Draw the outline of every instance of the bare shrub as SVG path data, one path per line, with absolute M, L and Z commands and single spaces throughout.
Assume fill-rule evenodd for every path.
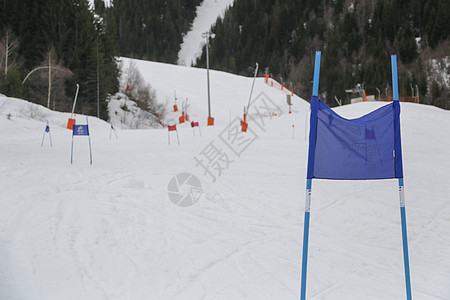
M 166 109 L 165 105 L 157 102 L 156 97 L 156 92 L 152 88 L 150 84 L 145 82 L 141 74 L 133 62 L 130 62 L 127 69 L 123 74 L 125 78 L 124 82 L 126 83 L 124 94 L 126 95 L 132 100 L 136 102 L 139 108 L 152 114 L 160 121 L 163 119 L 166 113 Z

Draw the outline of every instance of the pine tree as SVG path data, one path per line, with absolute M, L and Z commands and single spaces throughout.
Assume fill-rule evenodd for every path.
M 171 0 L 162 1 L 152 0 L 147 1 L 133 0 L 115 0 L 112 8 L 106 9 L 112 11 L 115 16 L 116 22 L 107 24 L 108 28 L 117 33 L 118 54 L 124 56 L 149 59 L 158 61 L 175 63 L 182 39 L 182 35 L 188 31 L 195 15 L 196 6 L 200 4 L 201 0 L 191 0 L 187 1 Z
M 32 69 L 45 63 L 49 49 L 54 48 L 58 59 L 62 69 L 67 68 L 73 77 L 57 78 L 58 73 L 53 73 L 55 80 L 60 83 L 66 82 L 65 93 L 58 96 L 59 101 L 55 108 L 64 109 L 69 109 L 69 105 L 64 104 L 68 98 L 73 98 L 75 83 L 80 83 L 79 107 L 81 112 L 97 115 L 97 67 L 100 89 L 100 100 L 101 115 L 106 118 L 106 98 L 109 93 L 115 93 L 118 89 L 118 72 L 115 60 L 116 49 L 113 30 L 106 30 L 102 22 L 110 21 L 114 25 L 114 20 L 106 9 L 105 14 L 109 18 L 95 19 L 93 11 L 90 11 L 88 0 L 58 0 L 38 1 L 24 0 L 19 4 L 15 1 L 6 1 L 1 4 L 9 10 L 6 19 L 0 20 L 0 28 L 8 28 L 17 35 L 19 46 L 15 52 L 19 79 L 21 73 L 24 78 Z M 47 105 L 48 89 L 48 76 L 45 71 L 49 68 L 35 72 L 26 82 L 23 96 L 35 102 Z M 13 89 L 15 94 L 21 93 L 10 83 L 18 81 L 12 77 L 7 85 L 5 81 L 0 86 L 0 92 Z M 0 41 L 4 37 L 0 36 Z
M 368 93 L 377 93 L 376 88 L 383 89 L 390 83 L 390 54 L 397 54 L 403 72 L 415 73 L 419 69 L 418 60 L 422 55 L 417 47 L 416 38 L 421 36 L 425 48 L 427 43 L 433 48 L 440 47 L 442 54 L 448 46 L 448 34 L 450 27 L 444 25 L 450 17 L 449 2 L 444 0 L 390 0 L 354 1 L 350 2 L 342 0 L 330 1 L 295 0 L 288 3 L 277 0 L 256 0 L 252 1 L 236 0 L 223 19 L 218 21 L 211 31 L 216 32 L 216 38 L 211 41 L 210 63 L 212 68 L 248 75 L 247 68 L 257 60 L 261 66 L 268 67 L 275 78 L 284 80 L 284 84 L 292 82 L 302 97 L 309 98 L 309 90 L 304 77 L 299 75 L 299 68 L 310 65 L 315 51 L 322 50 L 324 59 L 323 63 L 326 70 L 321 77 L 321 88 L 325 91 L 323 100 L 330 104 L 334 104 L 334 96 L 345 98 L 344 89 L 353 87 L 358 83 L 364 83 Z M 421 89 L 427 97 L 431 97 L 424 83 L 430 75 L 425 69 L 417 79 L 405 79 L 405 84 L 420 83 Z M 198 62 L 199 66 L 205 66 L 204 54 Z M 239 28 L 243 29 L 240 35 L 235 35 Z M 233 58 L 236 63 L 231 65 Z
M 11 97 L 15 97 L 19 98 L 22 97 L 23 93 L 22 88 L 22 82 L 20 78 L 20 74 L 16 67 L 14 65 L 14 67 L 10 69 L 6 77 L 6 82 L 5 86 L 6 90 L 6 94 Z

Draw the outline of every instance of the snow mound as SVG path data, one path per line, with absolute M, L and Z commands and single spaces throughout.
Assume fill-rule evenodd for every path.
M 68 120 L 71 116 L 71 113 L 61 112 L 51 110 L 41 105 L 33 103 L 23 99 L 11 98 L 0 94 L 0 112 L 1 120 L 8 120 L 3 124 L 6 126 L 11 126 L 20 129 L 26 124 L 26 128 L 33 130 L 37 128 L 41 131 L 45 126 L 46 122 L 49 122 L 50 127 L 53 128 L 66 129 Z M 99 128 L 109 126 L 106 122 L 95 117 L 89 116 L 89 126 Z M 74 114 L 73 118 L 75 119 L 77 124 L 85 124 L 88 116 L 80 114 Z M 12 132 L 10 136 L 6 135 L 0 136 L 3 138 L 12 138 L 23 133 L 26 137 L 27 133 L 19 130 L 16 132 Z

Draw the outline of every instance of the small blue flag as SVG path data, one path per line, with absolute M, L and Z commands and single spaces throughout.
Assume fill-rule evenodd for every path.
M 89 136 L 89 132 L 88 125 L 73 125 L 73 135 L 78 135 L 82 136 L 85 135 Z
M 50 130 L 49 125 L 46 125 L 45 132 L 49 132 Z

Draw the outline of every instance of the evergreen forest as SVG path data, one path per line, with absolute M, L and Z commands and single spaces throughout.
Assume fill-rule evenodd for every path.
M 450 101 L 449 90 L 445 83 L 445 76 L 449 77 L 449 38 L 450 2 L 446 0 L 296 0 L 290 1 L 268 0 L 236 0 L 223 19 L 219 18 L 212 30 L 217 36 L 210 41 L 210 66 L 215 69 L 251 76 L 256 61 L 275 79 L 292 89 L 306 100 L 311 96 L 314 55 L 316 50 L 322 51 L 322 58 L 320 84 L 321 99 L 331 106 L 337 105 L 335 97 L 348 104 L 350 95 L 344 91 L 353 88 L 358 84 L 363 85 L 367 92 L 379 98 L 385 98 L 386 94 L 391 94 L 391 79 L 390 54 L 397 54 L 399 62 L 399 83 L 400 95 L 405 97 L 419 94 L 420 102 L 450 109 Z M 446 57 L 439 67 L 429 63 Z M 199 61 L 199 66 L 205 66 L 205 54 Z
M 235 0 L 223 18 L 218 18 L 212 29 L 216 37 L 210 40 L 210 68 L 249 76 L 253 75 L 255 63 L 260 65 L 260 77 L 266 72 L 307 100 L 311 94 L 315 50 L 322 51 L 320 98 L 330 106 L 337 106 L 336 98 L 348 104 L 350 95 L 344 91 L 361 84 L 368 93 L 382 99 L 391 93 L 390 54 L 398 54 L 400 97 L 419 96 L 421 102 L 450 110 L 450 100 L 448 84 L 449 70 L 450 1 L 446 0 L 296 0 L 289 1 L 270 0 Z M 0 3 L 0 93 L 13 97 L 21 97 L 60 111 L 70 111 L 77 84 L 81 85 L 76 109 L 80 112 L 107 119 L 107 96 L 119 91 L 119 68 L 116 57 L 123 56 L 176 64 L 183 37 L 189 30 L 201 0 L 113 0 L 109 7 L 101 0 L 94 0 L 92 6 L 88 0 L 5 0 Z M 197 62 L 198 67 L 206 66 L 205 50 Z

